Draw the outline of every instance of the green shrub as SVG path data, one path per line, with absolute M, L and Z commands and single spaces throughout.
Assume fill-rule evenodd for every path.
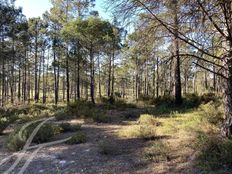
M 138 100 L 143 101 L 149 101 L 153 99 L 148 95 L 140 95 L 138 99 Z
M 18 118 L 18 114 L 8 110 L 1 110 L 2 113 L 0 117 L 0 135 L 11 123 L 15 122 Z
M 86 141 L 86 137 L 83 133 L 79 132 L 77 133 L 70 138 L 72 139 L 70 139 L 65 143 L 71 145 L 75 144 L 79 144 L 87 142 Z
M 216 103 L 210 102 L 206 104 L 202 104 L 200 107 L 200 110 L 203 117 L 203 118 L 207 119 L 208 122 L 212 124 L 218 124 L 222 122 L 223 120 L 223 110 L 222 105 Z
M 152 125 L 140 125 L 139 127 L 139 131 L 138 138 L 141 138 L 145 140 L 152 140 L 156 138 L 156 134 L 155 127 Z
M 136 105 L 132 103 L 128 103 L 121 99 L 117 99 L 119 100 L 115 100 L 114 105 L 116 108 L 126 109 L 127 108 L 136 108 Z
M 113 93 L 115 94 L 115 97 L 120 98 L 121 98 L 121 94 L 118 92 Z
M 201 98 L 201 102 L 204 103 L 214 102 L 218 101 L 219 97 L 217 97 L 215 93 L 206 93 L 202 95 Z
M 60 128 L 56 126 L 54 126 L 48 123 L 45 123 L 39 130 L 33 140 L 34 143 L 41 143 L 49 141 L 53 136 L 60 133 Z M 30 136 L 33 131 L 38 125 L 38 123 L 33 123 L 33 124 L 29 126 L 29 127 L 24 130 L 24 132 L 27 138 Z
M 25 135 L 19 134 L 17 134 L 11 133 L 8 138 L 7 141 L 7 143 L 6 144 L 8 149 L 12 151 L 17 151 L 22 150 L 22 149 L 24 146 L 26 142 L 27 137 L 26 139 Z M 20 129 L 16 130 L 19 131 L 19 130 Z
M 153 161 L 159 163 L 157 162 L 165 161 L 169 160 L 170 157 L 169 156 L 170 150 L 167 145 L 159 141 L 155 142 L 153 142 L 150 146 L 144 149 L 144 155 L 145 159 Z
M 8 119 L 5 117 L 1 118 L 0 119 L 0 134 L 7 128 L 10 123 Z
M 226 173 L 232 170 L 232 140 L 230 139 L 223 140 L 221 139 L 216 138 L 212 138 L 204 145 L 200 154 L 198 158 L 197 159 L 198 165 L 200 169 L 201 170 L 206 173 L 216 173 L 214 174 L 221 173 Z
M 56 120 L 60 121 L 58 120 L 68 120 L 74 118 L 74 116 L 69 112 L 67 108 L 61 108 L 63 109 L 58 109 L 60 110 L 56 111 L 54 115 L 56 119 Z
M 201 98 L 196 94 L 192 93 L 194 94 L 187 94 L 183 100 L 182 108 L 183 107 L 188 109 L 189 108 L 194 108 L 199 106 L 201 102 Z
M 79 117 L 83 115 L 86 111 L 95 107 L 95 106 L 92 102 L 88 101 L 80 100 L 81 101 L 77 101 L 69 104 L 67 108 L 69 112 L 77 117 Z
M 139 119 L 138 120 L 138 125 L 133 125 L 123 129 L 119 132 L 119 136 L 121 136 L 129 138 L 141 138 L 145 140 L 151 140 L 156 138 L 156 126 L 159 126 L 160 124 L 160 123 L 156 121 L 156 120 L 153 116 L 149 115 L 141 115 Z
M 108 123 L 110 120 L 110 118 L 105 114 L 101 112 L 94 112 L 92 116 L 93 121 L 99 123 Z
M 157 125 L 158 123 L 154 116 L 153 115 L 143 114 L 139 117 L 138 122 L 140 125 Z
M 77 131 L 81 129 L 81 125 L 79 124 L 73 125 L 69 123 L 62 123 L 58 126 L 60 126 L 62 130 L 62 132 L 73 132 Z
M 151 102 L 151 104 L 153 104 L 157 106 L 163 105 L 168 106 L 173 106 L 174 104 L 174 97 L 170 96 L 166 95 L 168 96 L 160 96 L 156 98 L 154 98 Z
M 33 131 L 38 125 L 39 123 L 37 122 L 35 123 L 33 123 L 24 129 L 25 130 L 20 131 L 22 127 L 16 128 L 9 136 L 7 140 L 7 146 L 9 150 L 16 151 L 21 150 L 29 137 Z M 57 126 L 53 126 L 47 123 L 43 124 L 33 139 L 33 141 L 31 142 L 37 143 L 41 143 L 49 141 L 53 136 L 60 133 L 60 128 Z

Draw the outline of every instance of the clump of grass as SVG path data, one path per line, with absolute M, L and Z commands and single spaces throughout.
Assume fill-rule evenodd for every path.
M 132 125 L 127 127 L 123 129 L 119 132 L 119 136 L 121 136 L 129 138 L 141 138 L 145 140 L 155 139 L 156 137 L 156 128 L 158 125 L 158 123 L 153 116 L 149 115 L 141 115 L 139 119 L 138 120 L 138 124 L 136 125 Z
M 223 109 L 221 104 L 220 103 L 216 103 L 210 102 L 206 104 L 202 104 L 200 107 L 200 109 L 202 117 L 206 119 L 209 123 L 214 124 L 216 125 L 221 123 L 223 120 Z
M 81 101 L 77 101 L 69 104 L 67 108 L 70 113 L 76 117 L 86 116 L 86 112 L 88 114 L 90 110 L 94 109 L 95 107 L 95 106 L 92 102 L 83 100 L 79 100 Z
M 8 149 L 13 151 L 17 151 L 22 149 L 27 140 L 35 128 L 38 126 L 39 122 L 37 122 L 30 125 L 20 132 L 21 128 L 21 127 L 16 128 L 9 136 L 6 144 Z M 36 143 L 41 143 L 49 141 L 53 136 L 59 134 L 60 132 L 60 128 L 57 126 L 56 126 L 46 123 L 41 127 L 33 139 L 33 142 Z
M 59 110 L 55 112 L 54 117 L 55 115 L 56 120 L 60 121 L 61 120 L 69 120 L 75 117 L 69 112 L 70 111 L 66 108 L 61 108 L 63 109 L 59 109 Z
M 62 132 L 72 132 L 79 131 L 81 129 L 81 125 L 79 124 L 71 125 L 73 124 L 67 123 L 62 123 L 60 124 L 59 125 L 59 126 L 62 130 Z
M 197 157 L 197 162 L 200 169 L 201 170 L 205 173 L 229 173 L 231 172 L 228 172 L 232 170 L 232 140 L 230 139 L 223 140 L 218 138 L 212 138 L 207 141 L 206 141 L 198 158 Z
M 108 123 L 110 120 L 110 118 L 105 114 L 101 112 L 94 112 L 92 118 L 94 122 L 101 123 Z
M 207 104 L 205 103 L 214 102 L 218 102 L 220 99 L 221 98 L 215 95 L 217 94 L 213 93 L 206 93 L 202 95 L 201 98 L 201 102 Z
M 160 141 L 156 141 L 158 142 L 152 142 L 152 143 L 149 147 L 145 148 L 143 154 L 145 159 L 150 160 L 154 162 L 158 162 L 165 161 L 169 160 L 170 149 L 169 149 L 168 145 Z
M 139 117 L 138 122 L 140 125 L 155 125 L 159 124 L 153 115 L 145 114 L 143 114 Z
M 87 140 L 85 134 L 84 134 L 80 132 L 77 133 L 70 138 L 72 139 L 70 139 L 65 143 L 71 145 L 85 143 Z
M 99 142 L 98 145 L 99 151 L 101 154 L 108 155 L 115 155 L 119 153 L 119 150 L 115 144 L 115 143 L 109 140 L 103 140 Z
M 4 117 L 0 118 L 0 134 L 7 128 L 10 123 L 9 119 L 5 118 L 7 117 Z

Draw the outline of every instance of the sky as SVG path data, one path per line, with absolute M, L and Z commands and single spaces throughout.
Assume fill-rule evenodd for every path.
M 23 8 L 23 14 L 26 15 L 27 18 L 36 17 L 40 16 L 41 17 L 44 12 L 49 10 L 52 6 L 50 2 L 50 0 L 16 0 L 15 5 Z M 110 19 L 110 15 L 107 13 L 105 11 L 103 7 L 103 0 L 96 0 L 96 5 L 95 10 L 97 10 L 102 18 L 106 19 Z

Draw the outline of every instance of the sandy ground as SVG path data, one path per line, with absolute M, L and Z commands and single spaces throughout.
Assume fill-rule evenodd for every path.
M 142 156 L 142 149 L 150 142 L 146 142 L 140 139 L 130 139 L 120 138 L 116 135 L 118 131 L 132 122 L 134 121 L 122 121 L 119 116 L 128 111 L 114 112 L 116 111 L 109 111 L 109 113 L 113 118 L 111 123 L 104 124 L 88 123 L 84 123 L 82 127 L 82 131 L 87 137 L 87 142 L 83 144 L 73 145 L 62 144 L 54 145 L 50 147 L 46 147 L 40 150 L 26 169 L 25 174 L 80 174 L 154 174 L 175 174 L 179 173 L 186 174 L 198 173 L 192 169 L 190 164 L 192 151 L 191 149 L 187 152 L 181 152 L 181 149 L 178 150 L 178 145 L 176 145 L 176 153 L 175 151 L 170 154 L 170 159 L 162 162 L 154 162 L 145 160 Z M 101 148 L 98 143 L 102 141 L 109 141 L 112 145 L 112 153 L 107 155 L 101 153 Z M 0 161 L 13 153 L 4 149 L 4 144 L 6 136 L 0 136 Z M 27 152 L 23 159 L 11 173 L 17 174 L 25 162 L 29 157 L 33 151 L 33 150 Z M 0 173 L 2 173 L 10 167 L 14 162 L 16 158 L 15 157 L 0 167 Z M 72 133 L 66 133 L 54 138 L 54 140 L 69 137 Z M 167 141 L 171 142 L 173 139 L 169 137 Z M 79 122 L 82 120 L 74 120 L 71 122 Z

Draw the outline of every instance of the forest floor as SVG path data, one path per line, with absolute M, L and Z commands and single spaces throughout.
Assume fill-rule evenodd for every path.
M 122 111 L 116 110 L 112 110 L 107 113 L 111 120 L 109 123 L 101 123 L 87 122 L 81 119 L 74 119 L 69 121 L 72 123 L 82 123 L 82 132 L 86 135 L 87 139 L 86 143 L 74 145 L 60 144 L 42 148 L 33 159 L 24 173 L 29 174 L 35 174 L 39 173 L 46 174 L 56 173 L 63 174 L 73 174 L 71 173 L 82 174 L 117 174 L 121 173 L 126 174 L 134 174 L 138 173 L 145 174 L 196 174 L 201 172 L 197 172 L 194 166 L 195 157 L 198 151 L 193 147 L 195 135 L 193 130 L 199 122 L 190 123 L 192 120 L 188 118 L 188 113 L 174 117 L 156 116 L 160 123 L 157 127 L 157 137 L 149 140 L 145 140 L 140 138 L 134 138 L 127 136 L 121 136 L 120 132 L 138 124 L 137 118 L 126 119 L 122 116 L 128 113 L 133 113 L 139 115 L 147 112 L 143 109 L 128 108 Z M 12 152 L 7 151 L 4 146 L 6 135 L 0 135 L 0 161 L 12 154 Z M 33 152 L 33 150 L 28 150 L 21 161 L 11 173 L 19 173 L 20 169 Z M 13 157 L 11 160 L 0 166 L 0 173 L 2 173 L 8 169 L 15 161 L 17 157 Z M 66 138 L 74 133 L 65 133 L 53 138 L 54 140 Z M 190 124 L 186 126 L 186 118 L 188 119 Z

